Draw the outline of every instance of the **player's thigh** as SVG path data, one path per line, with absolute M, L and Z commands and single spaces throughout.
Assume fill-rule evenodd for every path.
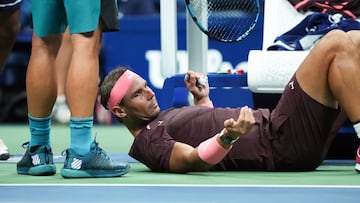
M 317 101 L 329 107 L 336 107 L 337 103 L 330 90 L 329 84 L 328 80 L 329 70 L 333 62 L 334 58 L 338 52 L 343 46 L 339 46 L 339 43 L 337 38 L 341 37 L 344 33 L 336 33 L 334 32 L 320 40 L 320 42 L 312 49 L 308 55 L 301 64 L 296 73 L 296 77 L 302 89 L 310 96 Z
M 67 15 L 68 22 L 69 26 L 70 34 L 74 34 L 90 32 L 95 30 L 98 28 L 99 24 L 100 15 L 101 7 L 101 0 L 64 0 L 64 3 Z

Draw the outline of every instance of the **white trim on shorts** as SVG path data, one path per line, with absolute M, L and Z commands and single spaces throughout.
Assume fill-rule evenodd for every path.
M 16 1 L 5 3 L 1 3 L 1 0 L 0 3 L 0 8 L 3 8 L 12 7 L 22 2 L 22 0 L 14 0 Z

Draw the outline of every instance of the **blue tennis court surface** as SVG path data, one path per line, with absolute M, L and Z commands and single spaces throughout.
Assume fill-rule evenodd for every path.
M 360 186 L 278 186 L 258 186 L 236 185 L 138 185 L 134 184 L 128 185 L 96 184 L 82 185 L 52 185 L 54 184 L 44 185 L 30 184 L 28 185 L 0 185 L 0 202 L 27 203 L 59 202 L 85 202 L 89 203 L 96 202 L 102 203 L 121 202 L 131 203 L 132 202 L 140 202 L 153 203 L 169 202 L 173 203 L 180 202 L 192 202 L 197 203 L 204 202 L 208 203 L 215 202 L 237 202 L 256 203 L 263 202 L 286 203 L 308 203 L 312 202 L 341 203 L 358 203 L 360 196 Z

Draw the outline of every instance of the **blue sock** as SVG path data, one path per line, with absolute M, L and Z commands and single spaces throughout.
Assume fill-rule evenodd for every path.
M 42 145 L 50 145 L 50 138 L 51 120 L 51 116 L 43 118 L 38 118 L 32 117 L 29 113 L 28 115 L 29 127 L 31 136 L 29 148 L 30 147 Z
M 92 135 L 93 117 L 83 118 L 75 118 L 71 117 L 70 120 L 70 129 L 71 141 L 70 148 L 74 150 L 78 155 L 85 155 L 90 152 L 90 147 L 92 143 Z

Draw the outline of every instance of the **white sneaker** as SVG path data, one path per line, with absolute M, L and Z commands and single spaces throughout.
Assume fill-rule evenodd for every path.
M 64 124 L 69 123 L 70 119 L 70 111 L 68 107 L 65 95 L 60 95 L 62 96 L 58 96 L 53 109 L 53 121 L 57 123 Z
M 0 139 L 0 160 L 5 160 L 9 159 L 10 155 L 8 151 L 8 149 L 4 142 Z

